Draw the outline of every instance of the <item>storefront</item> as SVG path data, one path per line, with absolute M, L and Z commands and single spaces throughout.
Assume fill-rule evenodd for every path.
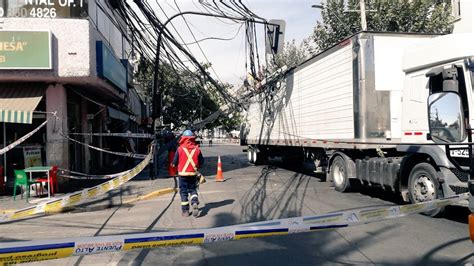
M 0 146 L 7 145 L 26 134 L 51 117 L 51 113 L 57 114 L 46 125 L 20 145 L 0 156 L 0 165 L 5 164 L 7 170 L 5 176 L 13 177 L 12 169 L 16 167 L 22 168 L 31 163 L 49 165 L 56 165 L 62 168 L 85 173 L 101 173 L 117 170 L 113 168 L 114 163 L 120 165 L 123 158 L 92 149 L 87 144 L 108 151 L 126 152 L 121 143 L 124 139 L 81 135 L 70 136 L 71 133 L 88 133 L 125 132 L 130 129 L 130 118 L 132 114 L 125 104 L 129 87 L 133 86 L 132 73 L 133 69 L 127 60 L 130 53 L 130 46 L 125 27 L 112 16 L 105 15 L 113 13 L 106 5 L 99 8 L 96 1 L 71 0 L 67 1 L 31 1 L 0 0 L 0 15 L 2 19 L 2 29 L 0 35 Z M 50 13 L 49 19 L 41 19 L 37 14 L 38 9 Z M 70 141 L 70 137 L 76 139 L 81 143 Z
M 46 105 L 44 97 L 47 85 L 39 83 L 4 83 L 0 85 L 0 121 L 2 128 L 0 132 L 1 148 L 6 147 L 20 138 L 26 135 L 45 122 L 48 117 L 46 110 Z M 26 140 L 3 155 L 0 163 L 4 168 L 4 176 L 13 177 L 13 169 L 22 169 L 32 166 L 44 165 L 46 162 L 46 128 L 44 125 L 41 129 Z M 10 178 L 6 182 L 14 182 Z

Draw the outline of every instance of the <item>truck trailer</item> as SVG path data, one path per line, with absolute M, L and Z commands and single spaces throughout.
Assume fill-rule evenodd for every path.
M 287 70 L 279 81 L 260 88 L 247 106 L 246 117 L 241 129 L 241 145 L 246 145 L 249 163 L 262 164 L 270 157 L 281 157 L 286 161 L 294 164 L 308 160 L 314 162 L 316 172 L 322 173 L 327 181 L 333 182 L 336 191 L 345 192 L 361 185 L 381 187 L 400 194 L 406 202 L 421 202 L 468 192 L 469 163 L 467 146 L 456 146 L 452 148 L 432 141 L 441 134 L 450 135 L 458 133 L 455 125 L 430 134 L 428 106 L 428 96 L 441 91 L 457 91 L 465 108 L 463 115 L 468 123 L 474 126 L 473 86 L 474 56 L 474 34 L 431 35 L 421 34 L 360 32 L 315 55 L 299 65 Z M 428 214 L 435 216 L 444 210 L 439 209 Z M 467 206 L 467 200 L 459 204 Z

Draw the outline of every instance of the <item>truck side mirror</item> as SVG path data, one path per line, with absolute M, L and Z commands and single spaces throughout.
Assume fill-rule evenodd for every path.
M 432 140 L 436 143 L 462 142 L 466 137 L 466 133 L 464 121 L 464 117 L 462 105 L 460 97 L 456 92 L 440 92 L 439 93 L 435 93 L 429 96 L 428 102 L 429 118 L 429 129 Z

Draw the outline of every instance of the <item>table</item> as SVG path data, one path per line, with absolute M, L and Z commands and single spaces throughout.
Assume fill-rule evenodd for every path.
M 50 178 L 51 178 L 49 173 L 52 168 L 52 166 L 36 166 L 32 167 L 29 167 L 24 169 L 25 173 L 29 173 L 30 179 L 31 182 L 32 178 L 32 173 L 43 173 L 43 172 L 47 174 L 48 184 L 48 198 L 50 198 L 51 181 Z

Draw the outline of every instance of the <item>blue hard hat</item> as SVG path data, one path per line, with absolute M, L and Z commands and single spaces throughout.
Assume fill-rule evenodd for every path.
M 194 135 L 192 131 L 190 130 L 185 130 L 182 135 L 185 136 L 193 136 Z

